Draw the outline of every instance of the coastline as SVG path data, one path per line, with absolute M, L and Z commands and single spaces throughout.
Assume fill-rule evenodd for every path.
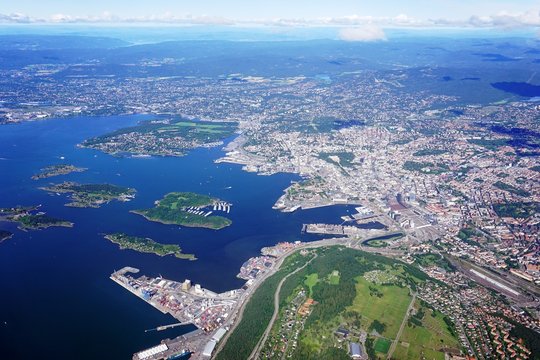
M 232 221 L 228 224 L 224 226 L 220 227 L 214 227 L 207 225 L 196 225 L 188 223 L 181 223 L 156 219 L 153 219 L 144 214 L 141 210 L 131 210 L 128 212 L 133 213 L 139 215 L 145 218 L 146 220 L 159 223 L 166 225 L 175 225 L 193 228 L 202 228 L 214 230 L 220 230 L 229 226 L 232 225 Z
M 114 240 L 113 234 L 105 234 L 104 238 L 114 244 L 118 245 L 120 250 L 132 250 L 136 252 L 156 255 L 162 257 L 172 255 L 176 258 L 180 259 L 193 261 L 198 260 L 194 254 L 189 254 L 183 253 L 181 248 L 177 244 L 178 248 L 178 251 L 171 251 L 164 253 L 159 253 L 151 250 L 147 251 L 133 248 L 128 246 L 124 246 L 123 243 Z M 162 244 L 154 241 L 154 240 L 148 238 L 146 239 L 151 241 L 159 246 L 173 245 L 175 244 Z
M 28 226 L 20 225 L 19 224 L 18 229 L 23 231 L 34 230 L 41 230 L 46 229 L 52 227 L 59 227 L 72 228 L 74 227 L 74 223 L 65 221 L 65 222 L 58 223 L 52 224 L 46 224 L 38 226 Z M 17 222 L 16 219 L 15 222 Z
M 10 233 L 0 238 L 0 245 L 3 242 L 8 240 L 12 238 L 14 234 L 12 233 Z

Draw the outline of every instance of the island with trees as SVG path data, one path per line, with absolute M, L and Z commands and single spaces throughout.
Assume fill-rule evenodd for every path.
M 76 172 L 83 172 L 87 170 L 87 168 L 76 167 L 72 165 L 66 164 L 56 164 L 58 165 L 53 165 L 42 168 L 40 173 L 36 174 L 31 177 L 33 180 L 37 180 L 56 176 L 65 175 Z
M 165 244 L 159 243 L 149 238 L 147 238 L 132 236 L 122 233 L 114 233 L 112 234 L 106 234 L 104 238 L 120 246 L 120 249 L 130 249 L 138 252 L 149 253 L 161 256 L 173 255 L 178 259 L 196 260 L 195 254 L 188 254 L 182 253 L 182 249 L 177 244 Z
M 32 206 L 29 207 L 0 208 L 0 220 L 19 223 L 18 224 L 19 229 L 24 230 L 38 230 L 50 227 L 73 227 L 73 223 L 65 220 L 55 218 L 47 215 L 43 212 L 38 212 L 39 206 Z
M 63 183 L 40 188 L 43 190 L 53 193 L 69 193 L 71 202 L 66 204 L 65 206 L 74 207 L 84 207 L 97 208 L 104 204 L 114 200 L 123 201 L 129 201 L 134 197 L 136 192 L 134 189 L 110 184 L 80 184 L 73 182 L 63 182 Z
M 219 230 L 232 224 L 231 220 L 225 217 L 212 215 L 216 211 L 228 212 L 231 205 L 225 202 L 206 195 L 198 194 L 190 192 L 175 192 L 167 194 L 163 199 L 156 201 L 156 206 L 150 209 L 134 210 L 132 212 L 143 216 L 148 220 L 158 222 L 165 224 L 172 224 L 190 227 L 199 227 Z

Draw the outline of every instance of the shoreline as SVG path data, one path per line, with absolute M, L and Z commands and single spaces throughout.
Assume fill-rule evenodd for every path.
M 174 245 L 178 246 L 179 250 L 178 252 L 169 252 L 162 254 L 152 251 L 146 251 L 140 250 L 130 247 L 125 246 L 121 243 L 116 241 L 112 238 L 112 234 L 105 234 L 104 238 L 114 244 L 118 245 L 120 250 L 131 250 L 140 253 L 158 255 L 156 256 L 165 257 L 171 255 L 179 259 L 193 261 L 197 260 L 197 257 L 193 254 L 189 254 L 183 253 L 181 247 L 175 244 L 165 244 L 159 243 L 151 239 L 147 238 L 145 239 L 151 241 L 160 246 L 170 245 Z
M 13 233 L 9 233 L 11 234 L 5 236 L 1 238 L 0 239 L 0 244 L 5 241 L 10 240 L 12 237 L 13 239 L 14 234 Z
M 192 225 L 183 223 L 171 222 L 157 219 L 153 219 L 147 216 L 139 210 L 131 210 L 128 212 L 139 215 L 145 218 L 146 220 L 159 223 L 166 225 L 174 225 L 187 227 L 194 228 L 203 228 L 213 230 L 220 230 L 232 225 L 232 221 L 227 225 L 220 227 L 214 227 L 202 225 Z
M 72 228 L 74 227 L 74 223 L 70 222 L 65 222 L 63 223 L 54 224 L 50 224 L 39 226 L 27 226 L 19 225 L 17 228 L 22 231 L 35 230 L 41 230 L 46 229 L 52 227 L 59 227 Z M 14 222 L 18 222 L 15 219 Z

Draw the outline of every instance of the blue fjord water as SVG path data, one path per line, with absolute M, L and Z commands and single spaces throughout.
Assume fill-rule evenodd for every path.
M 82 117 L 0 126 L 0 207 L 42 204 L 42 210 L 53 216 L 75 222 L 74 228 L 51 228 L 40 231 L 19 232 L 14 224 L 0 222 L 0 227 L 16 233 L 13 238 L 0 244 L 0 348 L 4 359 L 13 359 L 128 359 L 136 351 L 156 344 L 164 337 L 173 337 L 194 329 L 187 327 L 157 333 L 144 330 L 175 321 L 172 317 L 162 314 L 111 281 L 108 276 L 115 270 L 128 265 L 140 268 L 142 274 L 165 277 L 181 281 L 187 278 L 217 292 L 239 287 L 244 283 L 235 277 L 242 263 L 251 256 L 256 256 L 261 248 L 281 241 L 312 240 L 317 237 L 300 235 L 301 223 L 322 221 L 340 223 L 339 217 L 349 211 L 348 207 L 330 207 L 285 214 L 271 209 L 274 202 L 296 176 L 289 174 L 262 176 L 244 172 L 239 165 L 213 163 L 222 153 L 220 149 L 198 149 L 181 158 L 119 158 L 75 146 L 84 139 L 137 123 L 149 116 L 115 116 L 111 117 Z M 172 191 L 191 191 L 208 194 L 233 203 L 230 216 L 234 225 L 222 230 L 192 229 L 150 222 L 128 211 L 153 206 L 153 201 Z M 136 198 L 128 203 L 113 202 L 98 209 L 65 208 L 66 196 L 50 195 L 37 187 L 66 180 L 88 183 L 109 183 L 136 188 Z M 103 238 L 100 233 L 119 232 L 152 238 L 158 242 L 179 244 L 186 253 L 193 253 L 199 258 L 195 262 L 122 250 Z M 35 181 L 29 178 L 41 168 L 59 162 L 90 168 L 87 172 Z

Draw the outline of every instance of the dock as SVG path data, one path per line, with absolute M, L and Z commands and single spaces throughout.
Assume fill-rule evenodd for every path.
M 145 330 L 145 332 L 158 331 L 162 331 L 177 327 L 191 324 L 190 322 L 180 322 L 178 323 L 177 323 L 166 325 L 159 326 L 155 328 L 151 329 Z

